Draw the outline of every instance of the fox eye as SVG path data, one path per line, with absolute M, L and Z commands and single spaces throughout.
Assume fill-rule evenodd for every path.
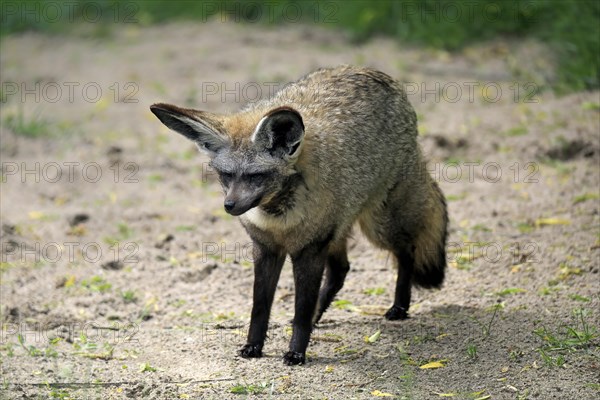
M 253 184 L 258 185 L 262 184 L 264 181 L 268 179 L 269 175 L 270 174 L 264 173 L 252 173 L 248 174 L 245 174 L 243 177 L 245 180 Z
M 233 178 L 234 175 L 232 173 L 224 172 L 218 172 L 219 178 L 222 184 L 226 186 L 229 186 L 229 184 Z

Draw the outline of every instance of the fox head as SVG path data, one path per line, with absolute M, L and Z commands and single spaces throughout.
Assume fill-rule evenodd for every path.
M 259 205 L 266 205 L 275 200 L 291 178 L 298 175 L 295 165 L 301 150 L 304 137 L 304 125 L 301 115 L 295 110 L 289 107 L 281 107 L 275 108 L 258 117 L 240 114 L 228 116 L 214 114 L 167 104 L 153 104 L 150 109 L 164 125 L 191 140 L 210 157 L 210 165 L 217 172 L 225 195 L 224 204 L 225 211 L 234 216 L 240 215 Z M 258 118 L 258 123 L 252 122 Z

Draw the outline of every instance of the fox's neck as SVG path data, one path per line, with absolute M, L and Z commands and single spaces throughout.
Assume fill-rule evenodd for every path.
M 305 184 L 303 177 L 301 173 L 296 173 L 287 177 L 284 182 L 281 189 L 268 203 L 261 206 L 260 207 L 264 212 L 272 216 L 281 216 L 294 207 L 296 199 L 296 192 L 299 186 Z

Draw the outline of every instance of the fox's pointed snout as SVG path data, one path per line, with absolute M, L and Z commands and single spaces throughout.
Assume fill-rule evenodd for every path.
M 227 196 L 224 201 L 224 208 L 227 213 L 233 216 L 238 216 L 243 214 L 249 210 L 257 206 L 260 202 L 262 198 L 258 197 L 253 199 L 234 199 Z
M 233 202 L 225 202 L 224 204 L 224 208 L 227 213 L 233 216 L 239 216 L 243 214 L 252 208 L 253 208 L 257 205 L 249 204 L 251 205 L 238 205 L 237 203 Z

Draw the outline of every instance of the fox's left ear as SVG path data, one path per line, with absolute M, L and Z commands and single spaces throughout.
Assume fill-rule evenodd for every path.
M 169 128 L 181 134 L 196 143 L 200 149 L 213 156 L 219 151 L 229 145 L 228 138 L 216 129 L 219 123 L 215 115 L 209 113 L 196 110 L 183 108 L 169 104 L 159 103 L 151 105 L 150 110 L 158 117 L 161 122 Z
M 252 141 L 266 150 L 273 155 L 283 158 L 294 158 L 298 156 L 300 152 L 300 148 L 304 137 L 304 124 L 301 116 L 295 109 L 288 107 L 280 107 L 272 110 L 263 117 L 258 124 L 252 136 Z

